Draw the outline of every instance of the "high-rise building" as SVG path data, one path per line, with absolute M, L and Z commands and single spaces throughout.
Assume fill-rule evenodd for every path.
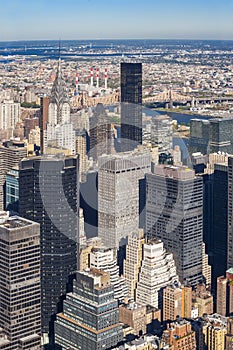
M 225 152 L 229 154 L 233 154 L 233 137 L 231 131 L 233 124 L 233 118 L 229 117 L 222 118 L 215 118 L 207 120 L 191 119 L 190 124 L 190 135 L 189 148 L 190 154 L 197 152 L 201 152 L 203 154 L 218 152 Z
M 24 158 L 27 157 L 27 149 L 24 144 L 24 142 L 20 142 L 10 141 L 8 142 L 4 142 L 0 147 L 0 174 L 1 172 L 0 181 L 0 210 L 4 210 L 5 198 L 5 187 L 6 175 L 13 167 L 18 166 L 19 166 L 19 162 Z
M 19 199 L 19 168 L 18 166 L 13 168 L 6 174 L 6 181 L 5 186 L 6 190 L 5 201 L 5 206 L 6 210 L 11 212 L 18 213 Z
M 142 264 L 139 273 L 139 279 L 137 284 L 136 293 L 136 301 L 139 303 L 149 305 L 158 308 L 162 309 L 162 289 L 168 285 L 174 283 L 178 283 L 178 277 L 176 273 L 176 268 L 175 263 L 173 257 L 171 253 L 167 253 L 165 249 L 162 241 L 158 240 L 152 240 L 145 243 L 143 247 L 143 255 Z
M 90 268 L 95 268 L 109 273 L 110 275 L 110 283 L 113 285 L 114 289 L 114 297 L 122 302 L 126 296 L 127 297 L 128 292 L 127 290 L 127 286 L 124 277 L 120 276 L 119 275 L 119 267 L 117 264 L 117 259 L 116 259 L 114 250 L 110 248 L 100 247 L 93 247 L 90 252 Z
M 43 96 L 40 100 L 40 113 L 39 118 L 40 136 L 40 142 L 41 140 L 40 149 L 42 155 L 44 152 L 43 145 L 44 147 L 44 133 L 46 129 L 48 121 L 48 117 L 49 109 L 50 98 L 47 96 Z
M 194 171 L 185 167 L 180 167 L 160 165 L 154 167 L 154 174 L 146 174 L 147 189 L 146 212 L 146 235 L 151 238 L 156 237 L 162 240 L 166 249 L 173 253 L 176 264 L 178 276 L 182 284 L 188 283 L 195 286 L 202 278 L 202 258 L 203 220 L 203 209 L 202 205 L 203 199 L 203 186 L 201 177 L 196 177 Z
M 192 299 L 194 307 L 198 309 L 198 316 L 202 318 L 203 314 L 212 314 L 213 312 L 213 297 L 209 291 L 206 288 L 204 284 L 198 284 L 192 294 Z
M 152 145 L 158 147 L 158 149 L 159 153 L 168 152 L 172 149 L 172 139 L 173 131 L 172 118 L 166 115 L 160 115 L 153 118 L 152 117 L 151 124 L 151 141 Z
M 134 299 L 135 301 L 135 293 L 138 281 L 143 255 L 143 246 L 145 242 L 144 235 L 144 231 L 141 229 L 138 230 L 129 234 L 128 238 L 128 242 L 126 248 L 126 258 L 124 261 L 124 270 L 123 268 L 125 280 L 128 288 L 128 293 L 129 297 Z
M 1 347 L 2 343 L 0 337 L 0 349 L 12 350 L 25 349 L 37 350 L 41 349 L 41 290 L 40 253 L 40 229 L 39 224 L 16 216 L 9 217 L 6 212 L 1 212 L 0 215 L 0 326 L 5 336 L 5 346 Z
M 95 269 L 90 269 L 89 271 L 77 272 L 77 279 L 74 283 L 73 288 L 73 292 L 66 295 L 66 299 L 63 303 L 63 313 L 58 314 L 55 323 L 55 343 L 65 349 L 76 349 L 89 350 L 110 349 L 116 347 L 119 342 L 123 340 L 123 333 L 122 326 L 119 322 L 119 313 L 118 304 L 114 296 L 114 289 L 110 282 L 110 278 L 109 273 Z
M 126 151 L 130 151 L 137 147 L 140 144 L 142 144 L 142 106 L 141 108 L 142 100 L 142 63 L 134 63 L 122 62 L 121 65 L 121 150 L 125 152 Z
M 99 167 L 98 174 L 98 236 L 102 239 L 103 243 L 106 247 L 116 248 L 126 244 L 127 237 L 130 233 L 138 230 L 139 224 L 139 181 L 144 178 L 145 173 L 151 172 L 151 157 L 149 152 L 136 150 L 135 152 L 121 153 L 115 155 L 103 156 L 99 157 L 98 162 Z
M 94 110 L 93 114 L 89 120 L 90 124 L 90 128 L 89 132 L 90 136 L 90 156 L 96 161 L 98 157 L 104 154 L 111 154 L 112 136 L 111 128 L 111 124 L 109 120 L 106 112 L 103 105 L 99 103 Z
M 79 195 L 79 179 L 78 160 L 77 156 L 49 156 L 45 157 L 32 157 L 22 161 L 20 166 L 19 181 L 19 212 L 21 216 L 34 221 L 40 223 L 41 249 L 42 289 L 42 322 L 43 332 L 47 332 L 49 328 L 49 323 L 51 316 L 57 312 L 57 305 L 62 295 L 66 293 L 66 286 L 69 276 L 75 273 L 77 266 L 78 219 Z
M 85 179 L 85 175 L 88 170 L 89 166 L 89 163 L 87 153 L 87 134 L 85 130 L 77 130 L 76 133 L 76 138 L 75 140 L 76 144 L 76 148 L 75 153 L 79 155 L 79 165 L 80 177 L 80 181 L 84 180 Z
M 233 265 L 233 157 L 229 157 L 228 160 L 228 245 L 227 264 L 228 268 L 232 267 Z
M 4 102 L 0 103 L 0 129 L 5 130 L 9 129 L 13 129 L 17 126 L 16 125 L 20 120 L 20 103 L 12 101 L 13 100 L 5 100 Z
M 50 101 L 48 108 L 48 121 L 46 129 L 43 136 L 43 152 L 47 154 L 46 149 L 48 147 L 57 147 L 67 149 L 69 150 L 71 154 L 75 154 L 75 132 L 71 123 L 70 116 L 70 107 L 69 100 L 65 83 L 61 70 L 61 60 L 59 59 L 57 71 L 56 76 L 51 93 Z

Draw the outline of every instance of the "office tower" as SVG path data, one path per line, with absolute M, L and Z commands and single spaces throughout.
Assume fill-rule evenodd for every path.
M 40 280 L 41 276 L 40 267 L 40 229 L 39 224 L 16 216 L 9 217 L 6 212 L 1 212 L 0 215 L 0 327 L 3 331 L 8 342 L 3 349 L 10 350 L 26 349 L 39 350 L 41 341 L 41 284 Z M 1 337 L 0 339 L 0 349 L 1 347 Z
M 92 115 L 89 120 L 90 126 L 89 134 L 90 136 L 90 150 L 89 154 L 96 162 L 98 158 L 104 154 L 111 154 L 112 136 L 111 128 L 111 124 L 109 120 L 106 112 L 103 105 L 99 103 L 95 108 Z
M 151 157 L 148 152 L 136 150 L 135 152 L 121 153 L 116 155 L 112 155 L 99 157 L 98 162 L 99 167 L 98 174 L 98 235 L 102 240 L 105 246 L 113 248 L 117 248 L 122 245 L 126 244 L 128 235 L 133 231 L 137 231 L 139 224 L 139 181 L 144 178 L 145 173 L 150 172 L 151 166 Z
M 78 213 L 79 201 L 79 193 L 78 160 L 77 156 L 65 157 L 61 156 L 34 157 L 24 160 L 20 163 L 19 184 L 19 212 L 21 216 L 34 221 L 40 223 L 41 249 L 42 289 L 42 325 L 44 334 L 48 332 L 50 319 L 57 311 L 57 304 L 61 296 L 65 294 L 69 276 L 75 273 L 77 266 Z
M 4 210 L 5 198 L 5 187 L 6 175 L 13 167 L 18 166 L 20 161 L 24 158 L 27 157 L 27 149 L 24 144 L 24 142 L 9 141 L 2 143 L 4 144 L 0 146 L 0 174 L 1 172 L 0 181 L 0 210 Z
M 61 70 L 61 60 L 59 59 L 57 71 L 56 76 L 51 93 L 50 101 L 48 108 L 48 121 L 47 126 L 45 131 L 44 129 L 43 142 L 44 140 L 43 148 L 43 152 L 46 153 L 46 147 L 54 147 L 63 148 L 69 150 L 71 154 L 75 154 L 75 132 L 71 123 L 70 116 L 70 106 L 66 86 Z
M 71 348 L 74 349 L 91 350 L 108 349 L 115 347 L 123 338 L 122 326 L 119 322 L 119 311 L 117 302 L 114 297 L 114 289 L 110 282 L 110 277 L 108 273 L 95 269 L 90 269 L 89 271 L 77 272 L 77 279 L 74 283 L 73 288 L 73 292 L 66 295 L 66 299 L 63 303 L 63 313 L 58 314 L 55 323 L 55 343 L 65 349 Z
M 227 265 L 229 268 L 233 266 L 233 157 L 229 157 L 228 160 L 228 246 L 227 261 Z
M 143 249 L 143 255 L 142 264 L 139 273 L 139 278 L 136 289 L 136 300 L 138 303 L 150 305 L 157 308 L 162 308 L 162 289 L 168 285 L 172 283 L 178 283 L 178 277 L 176 273 L 176 269 L 172 254 L 166 252 L 164 248 L 163 242 L 159 240 L 151 240 L 144 244 Z
M 13 168 L 6 174 L 6 184 L 5 189 L 6 187 L 5 206 L 6 210 L 11 212 L 18 213 L 19 199 L 19 168 L 18 166 Z
M 181 150 L 179 145 L 175 145 L 173 150 L 171 150 L 171 151 L 173 158 L 173 163 L 175 166 L 179 166 L 183 165 L 182 163 L 182 159 Z
M 146 231 L 148 237 L 156 237 L 160 239 L 164 242 L 165 249 L 173 253 L 176 264 L 178 276 L 182 284 L 188 283 L 194 287 L 202 278 L 202 261 L 203 215 L 202 211 L 203 193 L 203 183 L 201 177 L 196 177 L 194 171 L 185 167 L 180 167 L 159 165 L 154 167 L 154 174 L 146 174 L 147 192 L 146 215 Z
M 45 153 L 44 152 L 43 146 L 44 144 L 44 133 L 46 129 L 48 121 L 48 117 L 49 109 L 50 98 L 48 96 L 44 96 L 40 98 L 40 111 L 39 120 L 40 134 L 40 138 L 41 142 L 40 147 L 41 154 Z
M 201 152 L 203 154 L 207 154 L 217 152 L 225 152 L 231 154 L 233 153 L 233 136 L 231 132 L 233 124 L 233 118 L 229 117 L 225 117 L 221 118 L 215 118 L 206 120 L 190 119 L 190 133 L 189 150 L 190 154 L 197 152 Z
M 164 331 L 162 337 L 163 341 L 168 345 L 172 347 L 172 349 L 177 350 L 184 350 L 188 349 L 192 350 L 196 350 L 196 346 L 195 333 L 196 332 L 192 331 L 191 324 L 190 322 L 186 320 L 181 318 L 177 318 L 176 322 L 167 324 L 167 330 Z
M 142 63 L 130 63 L 122 62 L 121 65 L 121 150 L 125 152 L 126 151 L 130 151 L 137 147 L 138 145 L 142 144 L 142 106 L 141 108 L 142 100 Z
M 11 129 L 13 130 L 16 126 L 16 125 L 20 120 L 20 103 L 12 101 L 13 100 L 5 100 L 4 102 L 0 103 L 0 129 L 4 130 Z
M 129 297 L 134 299 L 135 301 L 135 291 L 137 286 L 141 265 L 143 254 L 143 244 L 145 243 L 144 234 L 144 230 L 140 229 L 128 235 L 128 242 L 126 248 L 126 258 L 124 261 L 124 275 L 128 290 L 128 293 Z
M 194 119 L 190 119 L 190 132 L 189 149 L 189 153 L 190 155 L 194 153 L 199 152 L 203 154 L 204 155 L 208 153 L 209 153 L 209 137 L 210 139 L 209 132 L 209 120 Z
M 173 131 L 172 118 L 166 115 L 159 115 L 151 119 L 151 140 L 152 146 L 158 147 L 158 149 L 159 153 L 168 152 L 172 149 L 172 139 Z
M 102 246 L 103 247 L 93 247 L 90 252 L 90 268 L 95 268 L 109 273 L 110 275 L 110 282 L 111 284 L 114 288 L 114 295 L 115 299 L 122 301 L 123 301 L 126 296 L 127 298 L 127 286 L 124 277 L 120 277 L 119 274 L 119 267 L 117 264 L 117 259 L 116 259 L 114 250 L 109 248 L 106 248 Z
M 225 336 L 225 350 L 232 350 L 233 346 L 232 345 L 233 341 L 232 343 L 233 337 L 233 317 L 229 317 L 227 321 L 227 332 Z
M 190 318 L 191 317 L 192 305 L 192 287 L 190 286 L 183 286 L 182 290 L 183 294 L 183 307 L 182 316 L 186 318 Z
M 80 181 L 84 181 L 85 179 L 85 175 L 88 170 L 89 166 L 89 163 L 87 153 L 87 134 L 85 130 L 77 130 L 76 132 L 76 136 L 75 140 L 76 146 L 75 153 L 79 155 L 79 165 L 80 177 Z

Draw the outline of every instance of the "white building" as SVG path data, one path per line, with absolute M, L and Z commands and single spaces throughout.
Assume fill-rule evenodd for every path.
M 11 100 L 5 100 L 4 102 L 0 103 L 0 129 L 5 130 L 10 129 L 14 129 L 16 125 L 20 120 L 20 103 L 15 102 Z
M 144 244 L 143 249 L 143 258 L 141 267 L 139 275 L 139 280 L 137 285 L 136 294 L 136 302 L 145 304 L 150 305 L 157 308 L 161 308 L 162 304 L 162 289 L 167 286 L 173 283 L 178 282 L 178 277 L 176 272 L 176 268 L 172 253 L 167 253 L 161 240 L 155 240 L 148 241 L 148 242 Z
M 100 270 L 103 270 L 110 273 L 110 281 L 111 283 L 114 287 L 114 296 L 116 299 L 123 300 L 126 296 L 127 298 L 127 288 L 126 283 L 124 278 L 119 276 L 119 267 L 118 267 L 116 258 L 114 256 L 114 250 L 109 248 L 101 247 L 96 247 L 91 250 L 90 257 L 90 268 L 96 268 Z
M 57 73 L 55 80 L 53 85 L 49 107 L 48 117 L 48 121 L 47 130 L 44 131 L 44 149 L 46 154 L 46 147 L 56 147 L 65 149 L 69 150 L 71 154 L 75 154 L 75 132 L 71 123 L 70 116 L 70 106 L 66 88 L 65 82 L 62 76 L 61 69 L 61 62 L 59 58 Z

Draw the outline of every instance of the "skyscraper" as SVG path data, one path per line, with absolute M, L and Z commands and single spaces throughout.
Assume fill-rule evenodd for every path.
M 169 152 L 172 148 L 172 141 L 173 129 L 172 120 L 169 116 L 165 115 L 160 115 L 153 118 L 152 117 L 151 124 L 151 141 L 152 145 L 158 147 L 159 154 L 160 153 L 165 152 Z
M 63 148 L 69 150 L 71 154 L 75 154 L 75 132 L 71 123 L 70 118 L 70 107 L 69 100 L 65 83 L 61 70 L 61 61 L 59 57 L 57 72 L 51 93 L 50 101 L 48 108 L 48 121 L 46 130 L 44 130 L 43 141 L 43 152 L 46 153 L 46 149 L 48 146 L 53 147 Z
M 5 198 L 5 187 L 6 175 L 13 167 L 18 166 L 20 161 L 27 156 L 27 149 L 24 144 L 24 142 L 20 142 L 9 141 L 5 142 L 4 142 L 2 146 L 0 146 L 0 174 L 1 172 L 0 181 L 0 210 L 4 210 Z
M 97 160 L 99 156 L 101 156 L 104 154 L 110 154 L 111 152 L 112 135 L 111 132 L 111 124 L 109 120 L 108 122 L 108 117 L 103 105 L 99 103 L 94 110 L 93 115 L 90 119 L 90 128 L 89 132 L 90 136 L 90 156 L 95 160 Z
M 16 216 L 9 217 L 6 212 L 1 212 L 0 215 L 0 329 L 2 329 L 7 341 L 5 349 L 10 350 L 26 349 L 39 350 L 41 341 L 41 293 L 40 250 L 40 229 L 39 224 Z M 0 340 L 0 348 L 2 349 Z
M 139 180 L 144 178 L 145 173 L 151 172 L 151 157 L 149 152 L 136 150 L 135 152 L 121 153 L 115 155 L 99 157 L 98 163 L 99 167 L 98 174 L 98 235 L 102 240 L 106 247 L 117 248 L 122 245 L 126 244 L 127 236 L 132 232 L 138 230 L 139 222 Z
M 121 151 L 130 151 L 137 147 L 137 145 L 142 144 L 142 106 L 141 108 L 142 100 L 142 63 L 132 63 L 122 62 L 121 65 Z
M 143 255 L 142 264 L 139 273 L 139 280 L 137 284 L 136 291 L 136 301 L 140 303 L 152 306 L 158 308 L 162 309 L 162 289 L 168 285 L 174 283 L 178 283 L 179 279 L 176 273 L 176 268 L 174 260 L 172 254 L 167 252 L 164 247 L 162 240 L 150 240 L 144 244 L 143 249 Z
M 228 160 L 228 249 L 227 264 L 229 268 L 233 266 L 233 157 L 229 157 Z
M 203 203 L 203 186 L 201 177 L 196 177 L 193 170 L 183 167 L 158 165 L 154 167 L 154 174 L 146 174 L 147 191 L 146 214 L 146 232 L 149 237 L 156 237 L 162 240 L 166 249 L 173 253 L 176 264 L 177 270 L 181 283 L 189 283 L 195 286 L 202 278 L 202 250 L 203 228 Z
M 79 193 L 78 160 L 77 156 L 68 156 L 70 157 L 58 156 L 56 157 L 49 156 L 45 157 L 34 157 L 22 161 L 20 166 L 19 185 L 19 209 L 20 215 L 28 219 L 32 219 L 40 224 L 41 248 L 42 290 L 42 322 L 43 332 L 47 332 L 49 328 L 49 323 L 51 316 L 57 312 L 57 304 L 61 296 L 65 294 L 69 276 L 75 273 L 77 266 L 78 210 L 79 204 Z
M 110 282 L 110 278 L 109 273 L 95 269 L 90 269 L 89 271 L 77 272 L 77 281 L 74 281 L 73 293 L 68 293 L 64 302 L 64 309 L 63 313 L 58 314 L 55 324 L 55 342 L 64 349 L 70 348 L 75 349 L 89 350 L 110 349 L 116 347 L 119 342 L 123 339 L 123 333 L 122 326 L 119 322 L 119 315 L 118 304 L 114 297 L 114 289 Z

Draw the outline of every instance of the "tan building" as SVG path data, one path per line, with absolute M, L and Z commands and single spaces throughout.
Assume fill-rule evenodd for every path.
M 182 295 L 182 289 L 174 285 L 166 287 L 163 291 L 163 321 L 169 321 L 167 320 L 173 321 L 175 320 L 177 316 L 182 316 L 182 308 L 183 310 L 182 303 L 183 300 Z
M 202 243 L 202 274 L 205 280 L 205 284 L 208 289 L 212 288 L 211 287 L 211 267 L 208 262 L 208 254 L 205 253 L 205 243 Z
M 37 146 L 40 146 L 40 128 L 37 126 L 35 126 L 35 128 L 30 130 L 29 134 L 28 139 L 29 144 L 33 144 Z
M 168 329 L 163 332 L 163 340 L 167 345 L 172 346 L 172 350 L 185 350 L 189 349 L 190 350 L 196 350 L 196 346 L 195 333 L 191 328 L 191 323 L 181 318 L 176 320 L 176 322 L 169 324 L 168 324 L 167 328 Z
M 227 291 L 227 279 L 223 276 L 221 276 L 217 278 L 217 299 L 216 312 L 221 315 L 224 316 L 226 316 L 226 309 Z
M 87 138 L 86 133 L 83 129 L 83 131 L 76 131 L 75 141 L 76 153 L 77 154 L 79 155 L 79 164 L 80 180 L 83 181 L 84 179 L 84 175 L 87 171 L 89 167 L 89 163 L 87 153 Z
M 223 325 L 217 322 L 210 325 L 203 327 L 204 339 L 204 344 L 207 348 L 209 350 L 225 350 L 225 336 L 227 332 L 226 327 Z
M 177 316 L 189 318 L 191 317 L 192 303 L 192 288 L 187 286 L 178 286 L 180 287 L 173 285 L 166 287 L 163 291 L 163 321 L 167 321 L 168 320 L 173 321 L 175 320 Z
M 233 348 L 233 317 L 229 317 L 227 323 L 227 332 L 225 336 L 225 350 L 232 350 Z
M 134 298 L 135 300 L 135 292 L 138 281 L 140 267 L 141 267 L 143 247 L 143 245 L 145 242 L 144 235 L 144 231 L 140 228 L 139 230 L 129 235 L 128 239 L 128 243 L 126 247 L 126 258 L 124 261 L 124 275 L 128 289 L 128 294 L 130 298 Z
M 209 315 L 213 313 L 213 297 L 210 292 L 206 290 L 206 288 L 204 284 L 199 284 L 193 292 L 193 306 L 198 308 L 198 316 L 201 317 L 205 314 Z
M 147 326 L 146 305 L 142 305 L 134 302 L 134 301 L 129 300 L 129 302 L 124 304 L 119 305 L 119 320 L 126 325 L 128 325 L 132 328 L 133 332 L 133 334 L 137 335 L 141 335 L 146 334 L 147 328 Z

